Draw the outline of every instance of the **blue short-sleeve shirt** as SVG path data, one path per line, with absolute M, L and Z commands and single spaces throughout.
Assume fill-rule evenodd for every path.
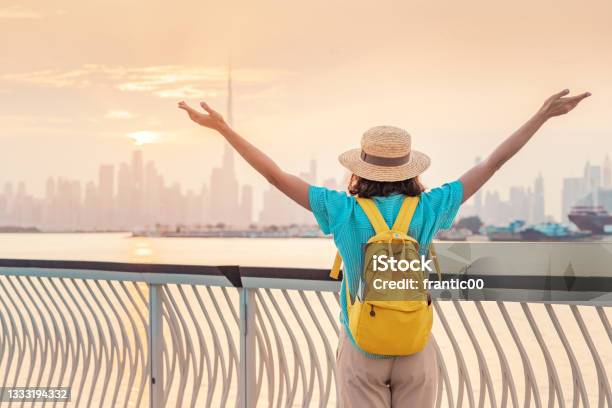
M 344 192 L 331 190 L 323 187 L 311 186 L 309 190 L 309 201 L 311 209 L 321 229 L 326 235 L 331 233 L 344 262 L 343 279 L 347 279 L 352 294 L 357 291 L 358 282 L 363 266 L 363 246 L 374 234 L 374 229 L 354 197 Z M 409 227 L 409 235 L 418 241 L 420 253 L 427 256 L 429 245 L 436 233 L 441 229 L 450 228 L 461 204 L 463 196 L 463 186 L 458 180 L 422 193 Z M 389 226 L 393 224 L 405 197 L 405 195 L 396 194 L 384 197 L 375 197 L 374 200 L 383 217 Z M 348 327 L 345 286 L 342 281 L 340 296 L 341 312 L 340 319 L 351 342 L 357 347 Z

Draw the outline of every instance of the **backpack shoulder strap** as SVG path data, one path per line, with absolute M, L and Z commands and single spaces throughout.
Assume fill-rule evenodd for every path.
M 415 211 L 419 201 L 419 196 L 414 197 L 408 196 L 404 199 L 401 207 L 394 224 L 392 228 L 395 231 L 399 231 L 408 233 L 409 227 Z
M 416 208 L 419 201 L 419 196 L 413 197 L 409 196 L 405 198 L 392 229 L 395 231 L 400 231 L 408 233 L 409 227 Z M 433 241 L 429 246 L 429 256 L 433 261 L 436 272 L 440 281 L 442 280 L 441 272 Z
M 332 278 L 337 280 L 339 276 L 340 268 L 342 264 L 342 258 L 338 250 L 335 258 L 334 263 L 329 276 Z M 345 283 L 346 297 L 347 310 L 351 310 L 350 309 L 352 305 L 350 290 L 348 282 L 348 277 L 343 275 L 343 279 Z
M 337 251 L 332 268 L 329 275 L 331 278 L 337 280 L 339 276 L 340 269 L 342 264 L 342 258 L 339 252 L 340 251 Z
M 439 281 L 442 281 L 442 278 L 441 271 L 439 263 L 434 244 L 435 243 L 431 242 L 429 248 L 429 257 L 433 260 L 434 264 L 438 277 Z
M 363 210 L 374 229 L 376 234 L 389 230 L 389 228 L 373 200 L 364 198 L 357 197 L 357 202 Z M 340 270 L 342 263 L 342 258 L 339 252 L 337 252 L 329 276 L 334 279 L 338 279 Z
M 372 199 L 360 198 L 358 196 L 357 201 L 361 207 L 372 225 L 374 229 L 376 234 L 390 230 L 387 224 L 375 203 Z

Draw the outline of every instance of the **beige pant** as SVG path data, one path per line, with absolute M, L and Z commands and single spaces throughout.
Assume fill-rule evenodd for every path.
M 385 359 L 375 359 L 367 357 L 353 346 L 343 329 L 341 329 L 336 359 L 336 370 L 338 393 L 340 400 L 340 407 L 345 408 L 361 407 L 374 408 L 402 407 L 426 408 L 433 407 L 435 402 L 438 376 L 436 355 L 431 339 L 423 351 L 412 355 Z

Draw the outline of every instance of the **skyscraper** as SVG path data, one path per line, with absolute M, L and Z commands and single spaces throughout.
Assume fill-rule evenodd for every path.
M 210 210 L 210 218 L 215 223 L 223 223 L 229 225 L 235 224 L 235 220 L 240 217 L 239 213 L 238 194 L 238 183 L 233 164 L 233 152 L 226 141 L 226 146 L 221 167 L 214 168 L 211 173 L 209 202 L 208 206 Z
M 100 219 L 97 217 L 99 200 L 97 188 L 92 180 L 86 183 L 82 208 L 82 216 L 78 227 L 89 229 L 104 229 L 104 225 L 100 224 Z
M 99 211 L 98 218 L 98 225 L 106 229 L 111 228 L 114 224 L 113 216 L 114 190 L 114 167 L 111 165 L 101 165 L 99 169 L 98 180 L 98 207 Z
M 543 178 L 540 172 L 535 180 L 534 187 L 533 198 L 532 202 L 533 204 L 531 218 L 531 222 L 536 223 L 540 223 L 546 220 L 545 214 L 544 191 L 544 187 Z
M 601 166 L 595 165 L 591 165 L 589 161 L 587 161 L 584 171 L 584 177 L 587 183 L 589 190 L 597 189 L 597 188 L 601 187 Z
M 242 227 L 247 227 L 252 224 L 253 218 L 253 190 L 252 186 L 247 184 L 242 186 L 241 196 L 240 201 L 240 212 L 241 216 L 240 223 Z
M 510 186 L 509 196 L 510 212 L 511 220 L 520 220 L 529 221 L 531 214 L 531 209 L 532 203 L 531 196 L 528 191 L 525 191 L 525 188 L 521 186 Z
M 228 225 L 235 225 L 237 220 L 242 219 L 239 213 L 240 209 L 238 198 L 239 184 L 235 173 L 234 160 L 234 154 L 233 149 L 227 141 L 224 141 L 224 149 L 221 166 L 213 169 L 211 173 L 210 192 L 209 199 L 207 205 L 210 210 L 210 218 L 215 223 L 222 223 Z M 227 98 L 227 108 L 226 119 L 229 125 L 233 125 L 233 99 L 232 88 L 231 65 L 228 69 Z
M 130 166 L 126 163 L 121 163 L 118 172 L 117 178 L 116 219 L 117 225 L 120 229 L 132 225 L 131 220 L 132 196 L 132 188 L 133 182 Z
M 586 184 L 583 177 L 568 177 L 563 179 L 562 196 L 562 207 L 561 222 L 565 223 L 569 223 L 568 215 L 571 209 L 586 193 Z
M 49 177 L 46 182 L 45 191 L 43 210 L 43 221 L 44 219 L 43 227 L 48 228 L 53 228 L 55 223 L 57 223 L 57 217 L 56 194 L 56 183 L 54 177 Z

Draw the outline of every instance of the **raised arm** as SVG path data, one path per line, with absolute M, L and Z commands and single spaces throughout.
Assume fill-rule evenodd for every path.
M 535 115 L 501 143 L 486 159 L 473 167 L 460 177 L 464 189 L 463 202 L 467 200 L 484 185 L 486 181 L 523 147 L 544 123 L 550 118 L 568 113 L 576 107 L 580 101 L 591 95 L 588 91 L 584 93 L 576 96 L 566 97 L 569 93 L 567 89 L 549 97 Z
M 308 195 L 308 183 L 298 177 L 284 171 L 268 156 L 237 133 L 228 125 L 220 114 L 212 109 L 203 101 L 201 105 L 205 112 L 195 110 L 184 102 L 179 102 L 178 107 L 186 111 L 191 119 L 199 125 L 213 129 L 219 132 L 252 167 L 263 176 L 274 186 L 290 198 L 303 207 L 310 210 Z

